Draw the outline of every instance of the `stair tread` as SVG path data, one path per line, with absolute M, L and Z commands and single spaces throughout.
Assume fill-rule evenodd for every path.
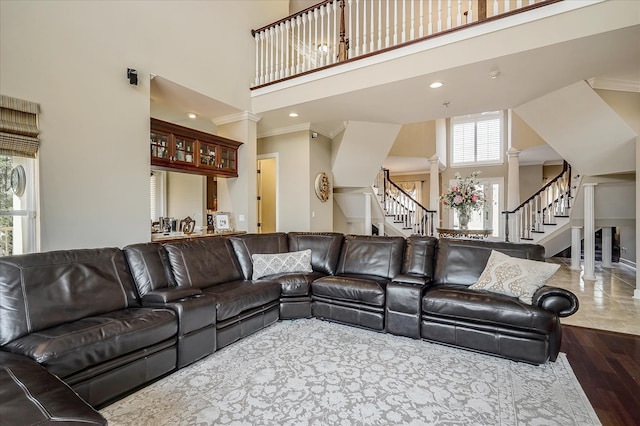
M 551 226 L 555 226 L 558 224 L 554 223 L 543 223 L 543 225 L 548 226 L 546 225 Z
M 554 217 L 559 218 L 568 218 L 571 216 L 565 215 L 554 215 Z
M 533 230 L 530 232 L 535 233 L 539 233 L 541 234 L 546 232 L 544 231 L 539 231 Z

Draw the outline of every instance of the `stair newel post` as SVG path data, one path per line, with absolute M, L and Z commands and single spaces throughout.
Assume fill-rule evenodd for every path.
M 508 211 L 503 211 L 503 213 L 505 216 L 505 242 L 510 242 L 509 237 L 509 216 L 510 212 Z

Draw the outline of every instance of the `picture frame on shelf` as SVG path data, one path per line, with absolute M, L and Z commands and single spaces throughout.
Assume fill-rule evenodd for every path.
M 234 229 L 232 219 L 232 214 L 229 212 L 216 212 L 213 217 L 214 227 L 214 232 L 218 234 L 223 233 L 233 232 Z

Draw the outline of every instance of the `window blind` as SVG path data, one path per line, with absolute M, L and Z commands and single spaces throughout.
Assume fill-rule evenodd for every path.
M 5 155 L 35 158 L 40 145 L 38 137 L 39 133 L 38 124 L 39 104 L 2 95 L 0 95 L 0 155 Z
M 452 118 L 452 140 L 451 144 L 452 158 L 452 163 L 457 164 L 491 162 L 498 162 L 502 161 L 502 113 L 499 111 L 460 117 L 456 117 Z

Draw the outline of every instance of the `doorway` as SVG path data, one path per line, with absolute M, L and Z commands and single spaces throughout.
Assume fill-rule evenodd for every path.
M 257 227 L 258 233 L 269 233 L 276 232 L 277 228 L 277 216 L 276 211 L 277 207 L 277 157 L 273 155 L 258 156 L 257 165 L 257 210 L 258 222 Z
M 501 213 L 504 209 L 504 178 L 487 178 L 485 179 L 479 179 L 480 186 L 485 196 L 485 202 L 482 210 L 471 212 L 468 228 L 474 230 L 488 229 L 492 230 L 491 236 L 498 238 L 501 236 L 501 232 L 503 228 L 503 218 Z M 450 223 L 453 223 L 454 227 L 459 227 L 458 215 L 457 211 L 451 209 Z M 456 184 L 453 179 L 449 185 Z

